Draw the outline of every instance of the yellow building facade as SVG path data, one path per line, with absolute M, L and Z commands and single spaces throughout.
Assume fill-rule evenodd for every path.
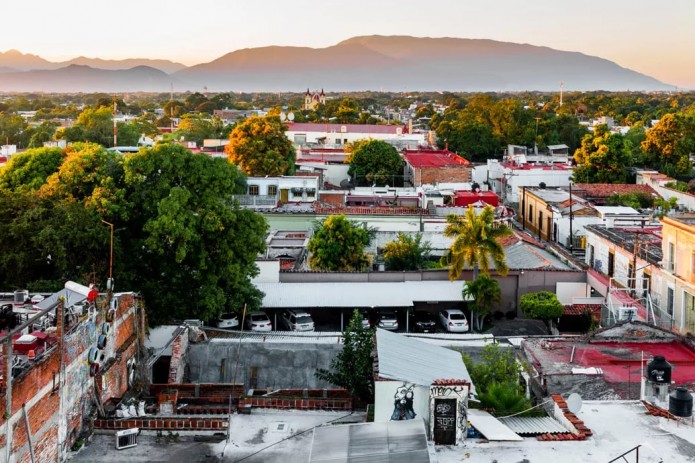
M 674 322 L 674 330 L 684 333 L 686 332 L 695 333 L 695 214 L 690 213 L 661 218 L 662 236 L 663 259 L 662 264 L 663 274 L 661 292 L 660 305 L 663 310 L 673 314 Z

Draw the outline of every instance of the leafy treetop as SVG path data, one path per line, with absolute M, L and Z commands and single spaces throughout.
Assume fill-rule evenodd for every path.
M 563 306 L 554 293 L 547 291 L 540 291 L 538 292 L 524 294 L 520 299 L 520 307 L 522 311 L 527 317 L 539 319 L 547 321 L 559 318 L 563 312 Z
M 363 250 L 370 242 L 374 233 L 370 230 L 355 224 L 348 220 L 344 214 L 328 216 L 322 223 L 315 224 L 314 232 L 308 244 L 307 248 L 310 253 L 309 262 L 311 268 L 316 270 L 333 271 L 353 271 L 362 270 L 370 264 L 370 258 Z
M 284 133 L 286 129 L 278 117 L 262 117 L 254 116 L 235 126 L 230 135 L 230 142 L 225 148 L 229 162 L 235 165 L 248 176 L 273 176 L 290 175 L 294 173 L 296 154 L 294 147 Z

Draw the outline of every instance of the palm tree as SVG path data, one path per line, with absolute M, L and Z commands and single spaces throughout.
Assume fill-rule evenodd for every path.
M 505 258 L 504 248 L 498 241 L 503 238 L 512 234 L 511 229 L 504 225 L 494 223 L 494 207 L 486 206 L 480 214 L 476 215 L 474 208 L 470 206 L 462 217 L 453 213 L 446 217 L 447 225 L 444 231 L 444 235 L 455 239 L 444 260 L 449 266 L 449 277 L 452 281 L 458 279 L 465 266 L 472 266 L 474 271 L 474 278 L 478 277 L 478 269 L 488 275 L 490 262 L 493 261 L 498 272 L 503 275 L 507 275 L 508 269 Z
M 469 297 L 473 299 L 472 306 L 472 322 L 475 321 L 475 329 L 479 331 L 482 329 L 482 324 L 484 317 L 490 313 L 490 309 L 493 303 L 501 301 L 501 291 L 498 282 L 486 274 L 482 274 L 470 282 L 466 283 L 462 292 L 464 299 Z

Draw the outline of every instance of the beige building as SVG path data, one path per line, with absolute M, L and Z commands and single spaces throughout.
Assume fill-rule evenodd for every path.
M 695 333 L 695 214 L 687 213 L 662 218 L 662 238 L 663 258 L 662 262 L 663 274 L 663 280 L 660 290 L 662 307 L 668 311 L 672 311 L 674 318 L 674 330 L 684 333 L 686 332 Z

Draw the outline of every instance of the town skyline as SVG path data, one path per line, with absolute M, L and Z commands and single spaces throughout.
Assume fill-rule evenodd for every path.
M 37 55 L 51 61 L 61 61 L 81 56 L 106 59 L 146 58 L 172 60 L 189 66 L 211 61 L 236 50 L 277 45 L 324 48 L 355 36 L 370 35 L 407 35 L 417 37 L 445 37 L 483 39 L 529 44 L 601 57 L 679 88 L 695 89 L 695 63 L 682 58 L 695 46 L 695 38 L 689 30 L 689 21 L 695 13 L 695 6 L 686 0 L 669 1 L 669 9 L 656 9 L 646 1 L 618 1 L 603 5 L 601 10 L 561 5 L 549 0 L 541 0 L 527 6 L 508 0 L 497 0 L 481 5 L 460 4 L 449 0 L 434 0 L 426 10 L 413 8 L 391 0 L 373 4 L 359 0 L 351 4 L 349 9 L 310 0 L 300 0 L 291 4 L 271 1 L 244 6 L 243 11 L 231 5 L 218 5 L 210 0 L 198 1 L 192 15 L 190 4 L 177 0 L 168 3 L 165 11 L 160 5 L 124 0 L 117 9 L 80 0 L 73 1 L 73 9 L 41 0 L 14 6 L 7 12 L 0 38 L 4 51 L 12 49 Z M 72 34 L 58 34 L 55 27 L 74 21 L 75 11 L 80 11 L 79 32 Z M 26 27 L 28 17 L 32 18 L 32 31 Z

